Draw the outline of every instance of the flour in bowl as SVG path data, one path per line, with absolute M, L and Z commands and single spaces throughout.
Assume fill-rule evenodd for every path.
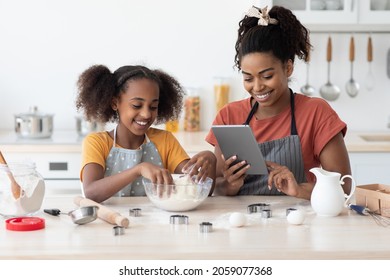
M 157 186 L 151 183 L 145 183 L 145 187 L 146 193 L 150 200 L 159 208 L 163 209 L 167 211 L 186 211 L 191 210 L 195 208 L 203 202 L 208 195 L 212 184 L 212 179 L 208 178 L 204 182 L 200 183 L 196 183 L 193 179 L 189 179 L 188 176 L 174 176 L 174 185 Z

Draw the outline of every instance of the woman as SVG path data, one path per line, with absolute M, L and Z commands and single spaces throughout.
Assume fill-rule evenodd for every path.
M 275 5 L 268 13 L 267 7 L 263 9 L 252 7 L 239 24 L 238 37 L 236 44 L 235 66 L 242 72 L 244 87 L 251 97 L 230 103 L 219 111 L 213 123 L 215 125 L 249 124 L 267 161 L 269 176 L 245 175 L 247 168 L 245 160 L 232 165 L 236 157 L 224 158 L 211 130 L 205 140 L 215 146 L 215 154 L 217 158 L 217 171 L 216 194 L 235 195 L 255 194 L 259 195 L 284 194 L 301 198 L 310 199 L 315 180 L 315 176 L 309 172 L 311 168 L 321 166 L 326 170 L 338 172 L 343 175 L 351 173 L 348 155 L 344 142 L 344 138 L 347 128 L 327 102 L 319 98 L 312 98 L 293 92 L 289 87 L 288 83 L 294 69 L 295 57 L 306 60 L 311 48 L 308 31 L 297 19 L 290 10 Z M 347 184 L 343 186 L 345 192 L 349 194 L 350 186 Z

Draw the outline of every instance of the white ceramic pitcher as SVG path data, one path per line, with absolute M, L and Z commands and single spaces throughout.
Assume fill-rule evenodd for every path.
M 327 171 L 321 168 L 313 168 L 309 170 L 316 176 L 316 181 L 311 197 L 311 205 L 314 211 L 320 216 L 326 216 L 331 217 L 339 215 L 342 212 L 343 208 L 348 206 L 348 202 L 354 193 L 356 186 L 355 181 L 351 175 L 344 175 L 342 178 L 340 173 Z M 351 191 L 349 195 L 344 194 L 342 186 L 345 178 L 350 178 L 352 181 L 351 187 Z

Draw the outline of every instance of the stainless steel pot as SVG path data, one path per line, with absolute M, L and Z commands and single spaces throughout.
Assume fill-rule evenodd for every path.
M 48 138 L 52 136 L 53 130 L 53 114 L 45 114 L 38 112 L 38 108 L 35 106 L 29 109 L 31 110 L 27 113 L 24 113 L 15 115 L 15 131 L 18 137 L 23 138 L 35 139 L 36 138 Z
M 80 116 L 77 116 L 76 119 L 76 129 L 79 136 L 85 136 L 90 133 L 92 132 L 101 131 L 105 129 L 104 124 L 94 121 L 89 121 L 84 118 Z

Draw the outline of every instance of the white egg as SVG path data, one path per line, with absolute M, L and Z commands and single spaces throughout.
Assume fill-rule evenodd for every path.
M 299 225 L 303 223 L 305 219 L 305 212 L 303 210 L 299 209 L 292 211 L 288 214 L 287 219 L 287 220 L 290 224 Z
M 243 213 L 237 212 L 235 212 L 230 215 L 229 220 L 230 225 L 234 227 L 241 227 L 245 225 L 246 223 L 246 217 Z

